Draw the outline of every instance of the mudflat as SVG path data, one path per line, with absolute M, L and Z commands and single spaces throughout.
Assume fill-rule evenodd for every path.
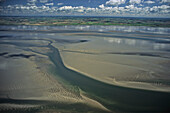
M 86 43 L 73 45 L 66 45 L 65 48 L 60 50 L 61 55 L 65 65 L 69 68 L 84 74 L 95 79 L 111 84 L 121 85 L 121 86 L 137 88 L 153 90 L 164 91 L 169 91 L 168 83 L 169 75 L 169 66 L 170 62 L 169 57 L 169 52 L 165 49 L 168 49 L 169 45 L 170 44 L 156 43 L 144 39 L 149 39 L 155 37 L 151 34 L 141 40 L 137 39 L 143 37 L 143 34 L 132 34 L 128 34 L 130 38 L 136 36 L 136 39 L 128 39 L 126 33 L 119 35 L 117 35 L 123 37 L 123 36 L 127 37 L 126 39 L 116 38 L 112 37 L 112 38 L 108 37 L 103 34 L 98 34 L 100 37 L 87 35 L 87 33 L 81 33 L 82 36 L 79 38 L 85 38 L 90 41 Z M 73 35 L 78 35 L 74 33 Z
M 48 30 L 34 30 L 16 29 L 10 30 L 2 30 L 0 38 L 0 71 L 1 75 L 0 84 L 0 111 L 5 112 L 11 112 L 12 110 L 20 112 L 61 112 L 65 113 L 76 112 L 89 112 L 89 111 L 98 113 L 111 112 L 127 112 L 136 111 L 134 112 L 145 111 L 168 111 L 170 99 L 170 79 L 169 75 L 170 57 L 169 47 L 170 49 L 169 35 L 166 33 L 161 34 L 118 31 L 106 31 L 102 32 L 96 31 L 68 30 L 61 30 L 57 29 L 57 32 Z M 159 103 L 155 103 L 156 100 Z

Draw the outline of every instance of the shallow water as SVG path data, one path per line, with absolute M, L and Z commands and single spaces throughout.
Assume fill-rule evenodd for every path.
M 2 26 L 1 24 L 0 29 L 1 30 L 52 30 L 50 31 L 57 30 L 75 30 L 96 31 L 100 32 L 109 31 L 115 31 L 132 32 L 136 32 L 147 33 L 164 34 L 169 34 L 170 30 L 170 28 L 155 27 L 139 26 L 110 26 L 112 25 L 108 26 L 94 25 L 75 25 L 77 26 L 73 25 L 57 26 L 32 26 L 26 25 L 14 26 Z

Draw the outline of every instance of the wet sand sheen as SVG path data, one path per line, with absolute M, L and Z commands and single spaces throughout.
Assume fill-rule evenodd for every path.
M 120 109 L 123 111 L 166 111 L 169 109 L 170 101 L 170 93 L 166 92 L 158 92 L 154 91 L 142 90 L 130 88 L 121 87 L 107 84 L 98 81 L 90 78 L 79 73 L 69 69 L 65 67 L 62 61 L 58 50 L 52 46 L 50 44 L 50 47 L 53 51 L 53 53 L 49 54 L 49 56 L 51 60 L 55 65 L 57 70 L 56 69 L 56 73 L 57 73 L 63 77 L 66 80 L 73 84 L 78 86 L 84 91 L 88 94 L 87 95 L 97 100 L 105 106 L 110 109 L 114 111 L 118 109 Z
M 140 58 L 144 58 L 139 56 L 115 55 L 95 55 L 87 54 L 79 53 L 60 51 L 64 65 L 70 69 L 74 70 L 87 76 L 100 81 L 111 84 L 116 85 L 127 87 L 137 88 L 144 89 L 162 91 L 170 92 L 168 86 L 164 86 L 161 84 L 165 84 L 167 85 L 169 84 L 168 80 L 158 80 L 155 76 L 156 71 L 146 68 L 146 66 L 150 65 L 150 67 L 154 67 L 152 66 L 157 64 L 152 63 L 150 62 L 160 61 L 160 59 L 152 57 L 154 58 L 147 59 L 150 57 L 145 58 L 145 60 L 150 60 L 146 62 L 140 59 Z M 168 60 L 166 59 L 162 59 L 163 60 L 168 62 Z
M 59 39 L 55 40 L 56 37 L 49 39 L 45 37 L 45 39 L 35 39 L 36 43 L 31 44 L 34 40 L 34 38 L 29 41 L 25 40 L 25 42 L 19 41 L 12 42 L 12 40 L 8 41 L 11 43 L 5 42 L 0 43 L 3 44 L 10 45 L 14 45 L 20 48 L 24 48 L 23 51 L 12 54 L 7 52 L 1 52 L 1 57 L 6 58 L 12 59 L 23 58 L 27 58 L 28 61 L 33 58 L 36 57 L 35 63 L 39 62 L 40 65 L 37 65 L 37 70 L 38 69 L 44 70 L 45 74 L 40 76 L 35 74 L 37 78 L 35 80 L 39 85 L 45 87 L 45 91 L 41 86 L 40 89 L 40 95 L 44 95 L 38 98 L 36 97 L 27 97 L 28 100 L 33 100 L 33 103 L 36 102 L 51 104 L 51 100 L 63 102 L 78 103 L 85 103 L 87 102 L 89 106 L 96 105 L 95 108 L 103 110 L 107 112 L 109 108 L 109 110 L 119 112 L 125 112 L 123 111 L 129 112 L 133 111 L 134 112 L 141 111 L 145 112 L 146 111 L 150 112 L 159 111 L 164 112 L 169 110 L 170 100 L 170 92 L 143 90 L 145 89 L 130 88 L 123 86 L 118 86 L 114 84 L 108 84 L 104 82 L 97 80 L 92 77 L 88 77 L 87 75 L 77 72 L 64 65 L 65 61 L 62 55 L 64 51 L 58 51 L 64 49 L 60 49 L 66 47 L 66 44 L 71 45 L 73 42 L 76 48 L 78 44 L 88 46 L 82 42 L 88 42 L 85 40 L 90 40 L 90 38 L 78 40 L 73 39 L 72 41 L 66 39 L 62 40 Z M 75 94 L 70 91 L 72 90 L 67 90 L 57 82 L 62 82 L 57 78 L 59 77 L 66 81 L 70 85 L 71 89 L 73 85 L 77 92 Z M 48 66 L 52 66 L 51 73 L 47 73 Z M 142 53 L 138 55 L 144 55 L 144 57 L 148 57 L 153 55 L 147 54 Z M 54 106 L 59 106 L 64 103 L 53 103 Z M 115 52 L 115 54 L 123 55 L 120 53 L 129 53 L 127 52 Z M 154 55 L 154 59 L 159 58 L 159 55 Z M 9 99 L 1 101 L 3 104 L 3 101 L 11 101 L 10 97 Z M 34 99 L 37 100 L 48 100 L 46 101 L 34 101 Z M 56 79 L 51 75 L 52 71 L 56 78 Z M 61 88 L 60 93 L 58 93 L 58 88 Z M 134 51 L 134 53 L 130 53 L 130 55 L 136 55 Z M 43 40 L 46 42 L 42 45 Z M 16 98 L 16 102 L 20 102 Z M 24 51 L 27 51 L 25 55 Z M 34 55 L 29 57 L 28 55 Z M 46 57 L 43 60 L 42 57 Z M 25 102 L 24 98 L 22 102 Z M 58 46 L 53 46 L 56 44 Z M 77 37 L 80 39 L 81 37 Z M 34 89 L 32 92 L 34 93 Z M 72 107 L 74 108 L 74 104 Z M 88 47 L 91 48 L 91 46 Z M 20 88 L 20 84 L 19 85 Z
M 54 77 L 54 76 L 49 74 L 47 70 L 49 64 L 52 64 L 49 60 L 47 56 L 43 55 L 42 54 L 40 59 L 40 57 L 37 59 L 42 62 L 40 64 L 37 64 L 37 60 L 35 62 L 35 58 L 39 56 L 36 52 L 34 52 L 35 55 L 29 58 L 21 57 L 25 54 L 24 53 L 29 54 L 27 53 L 32 54 L 32 52 L 25 52 L 23 53 L 23 51 L 19 49 L 16 49 L 15 46 L 7 45 L 1 45 L 1 47 L 5 51 L 9 51 L 9 54 L 4 52 L 2 52 L 4 56 L 0 58 L 1 63 L 0 68 L 0 72 L 2 72 L 0 86 L 0 112 L 17 112 L 17 110 L 22 113 L 26 111 L 35 112 L 41 111 L 42 110 L 46 110 L 50 109 L 50 106 L 57 111 L 61 111 L 59 110 L 64 106 L 72 106 L 71 108 L 67 107 L 68 111 L 71 111 L 72 108 L 78 109 L 80 106 L 84 106 L 86 110 L 92 110 L 100 112 L 108 112 L 108 110 L 102 105 L 96 101 L 84 96 L 83 94 L 79 95 L 77 95 L 63 87 L 64 86 L 58 82 L 61 82 Z M 20 58 L 20 54 L 11 54 L 11 52 L 16 53 L 14 52 L 22 53 Z M 47 67 L 42 67 L 41 65 L 47 65 Z M 11 55 L 13 56 L 11 57 L 7 57 Z M 9 70 L 11 71 L 6 71 Z

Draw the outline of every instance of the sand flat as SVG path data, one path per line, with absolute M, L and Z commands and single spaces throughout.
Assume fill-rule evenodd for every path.
M 142 41 L 138 42 L 138 40 L 112 38 L 104 37 L 86 36 L 86 34 L 81 33 L 85 37 L 81 36 L 79 37 L 91 40 L 90 42 L 79 44 L 65 45 L 65 47 L 60 49 L 60 51 L 64 64 L 69 68 L 84 74 L 90 77 L 106 83 L 119 85 L 127 87 L 131 87 L 136 88 L 151 90 L 169 91 L 169 86 L 168 86 L 162 82 L 169 81 L 169 74 L 170 72 L 167 65 L 169 65 L 169 53 L 164 51 L 160 51 L 158 47 L 156 50 L 156 44 L 151 45 L 150 42 Z M 163 47 L 168 47 L 168 45 L 164 45 Z M 141 53 L 145 55 L 137 54 Z M 149 46 L 146 44 L 150 44 Z M 77 38 L 78 37 L 76 33 Z M 73 35 L 75 34 L 70 34 Z
M 81 36 L 70 32 L 66 34 L 60 33 L 52 33 L 53 35 L 46 34 L 25 32 L 14 35 L 21 35 L 23 39 L 9 42 L 8 38 L 2 40 L 0 46 L 1 47 L 0 54 L 0 73 L 2 73 L 0 81 L 0 97 L 6 101 L 13 101 L 9 104 L 9 108 L 5 103 L 0 104 L 0 109 L 14 109 L 40 107 L 39 109 L 49 110 L 54 108 L 48 108 L 51 104 L 55 109 L 59 106 L 72 105 L 71 109 L 78 105 L 78 108 L 87 105 L 88 110 L 89 109 L 93 108 L 107 112 L 114 109 L 116 105 L 118 108 L 122 107 L 127 110 L 131 110 L 133 109 L 132 105 L 135 103 L 136 109 L 140 111 L 142 109 L 148 109 L 153 110 L 155 106 L 160 106 L 160 103 L 164 109 L 168 105 L 164 102 L 169 95 L 169 65 L 170 67 L 169 52 L 165 50 L 170 46 L 168 44 L 160 43 L 155 43 L 153 40 L 149 41 L 140 39 L 121 38 L 115 37 L 116 33 L 113 37 L 106 37 L 101 33 L 95 36 L 90 34 L 87 37 L 86 33 L 81 33 Z M 151 101 L 155 99 L 162 102 L 157 104 L 153 101 L 149 102 L 150 108 L 144 103 L 141 105 L 140 101 L 147 102 L 144 98 L 148 96 Z M 16 102 L 27 102 L 20 105 Z M 30 37 L 32 41 L 27 41 L 28 37 Z M 139 98 L 136 94 L 140 95 L 143 98 Z M 121 36 L 127 35 L 122 32 Z M 26 104 L 31 101 L 31 105 Z M 126 98 L 127 94 L 130 98 Z M 133 99 L 138 100 L 134 102 Z M 95 31 L 93 34 L 97 34 Z M 163 97 L 159 96 L 163 94 Z M 148 35 L 149 40 L 151 39 Z M 8 32 L 12 34 L 9 30 Z
M 75 92 L 68 90 L 64 84 L 49 71 L 51 67 L 55 68 L 54 64 L 52 63 L 46 54 L 51 51 L 46 47 L 35 47 L 35 46 L 40 44 L 41 46 L 41 41 L 32 44 L 36 45 L 32 47 L 20 47 L 18 43 L 24 43 L 21 41 L 15 41 L 14 44 L 2 44 L 0 45 L 2 56 L 0 56 L 0 74 L 1 72 L 0 79 L 0 98 L 5 99 L 12 99 L 17 101 L 21 100 L 22 103 L 22 99 L 23 100 L 23 104 L 14 103 L 10 103 L 6 104 L 4 103 L 0 104 L 0 111 L 3 110 L 9 110 L 9 111 L 13 109 L 15 110 L 20 109 L 38 108 L 45 105 L 50 102 L 54 102 L 64 104 L 80 104 L 78 103 L 85 104 L 93 108 L 100 109 L 105 111 L 109 111 L 105 107 L 96 101 L 91 99 L 87 97 L 82 94 L 79 97 Z M 35 104 L 31 102 L 30 104 L 24 103 L 24 102 L 28 102 L 26 101 L 40 101 L 39 103 Z M 23 55 L 33 55 L 28 58 Z M 32 50 L 30 51 L 25 51 L 27 50 Z M 27 41 L 24 41 L 25 44 Z M 31 42 L 29 41 L 28 41 L 29 44 Z M 43 101 L 47 101 L 48 102 L 43 102 Z

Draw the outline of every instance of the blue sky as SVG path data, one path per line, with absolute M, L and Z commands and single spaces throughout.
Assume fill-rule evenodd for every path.
M 41 15 L 43 16 L 48 15 L 52 16 L 63 15 L 74 15 L 95 16 L 122 16 L 127 17 L 125 16 L 142 17 L 169 17 L 170 19 L 170 0 L 0 0 L 0 15 L 25 15 L 23 16 L 30 15 Z

